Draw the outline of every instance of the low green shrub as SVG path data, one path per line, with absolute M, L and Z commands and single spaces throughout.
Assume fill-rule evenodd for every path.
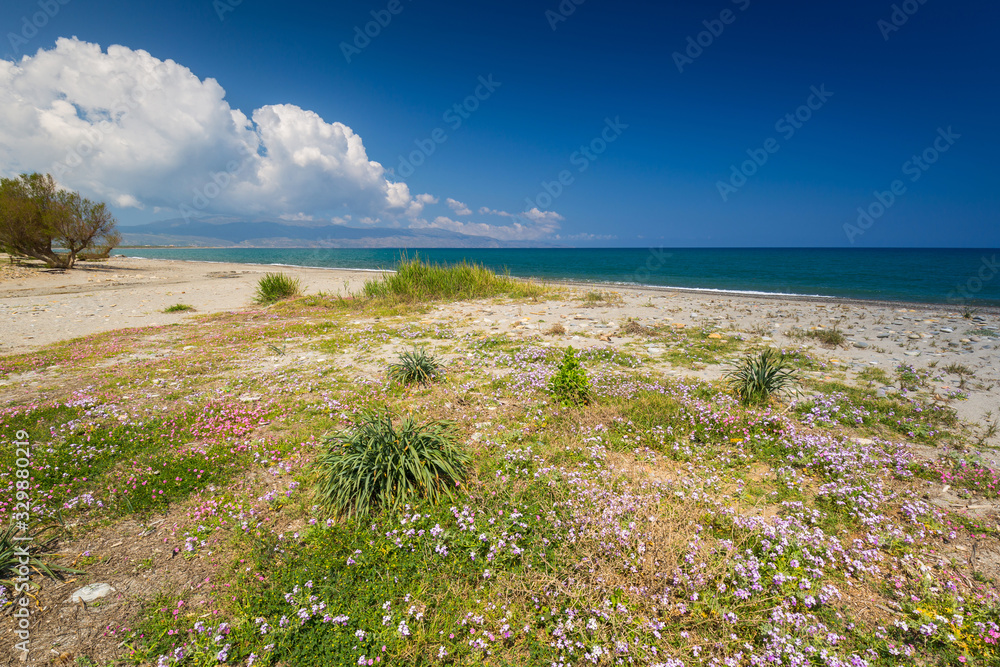
M 846 336 L 836 328 L 831 329 L 819 329 L 808 331 L 805 336 L 816 339 L 822 344 L 834 348 L 843 345 L 846 341 Z
M 420 425 L 409 417 L 404 417 L 397 426 L 393 424 L 392 413 L 370 411 L 360 414 L 350 427 L 327 438 L 324 450 L 317 462 L 317 481 L 315 489 L 320 504 L 332 513 L 349 516 L 366 516 L 378 506 L 395 508 L 419 496 L 436 503 L 443 493 L 450 495 L 453 488 L 458 487 L 465 478 L 470 455 L 456 443 L 452 422 L 433 420 Z
M 425 386 L 438 378 L 442 372 L 439 362 L 423 348 L 415 348 L 411 351 L 404 352 L 399 355 L 399 361 L 389 366 L 389 378 L 395 382 L 404 385 L 415 383 Z
M 187 304 L 178 303 L 173 305 L 169 306 L 162 311 L 165 313 L 170 313 L 191 311 L 195 310 L 194 307 Z
M 302 291 L 300 280 L 283 273 L 268 273 L 259 280 L 255 297 L 255 303 L 265 305 L 292 298 L 300 295 Z
M 900 389 L 905 390 L 913 391 L 925 384 L 925 380 L 917 370 L 911 365 L 900 363 L 895 370 Z
M 773 397 L 777 397 L 792 390 L 796 382 L 796 369 L 780 354 L 772 348 L 768 348 L 749 355 L 737 363 L 733 369 L 726 373 L 726 382 L 733 391 L 739 401 L 745 405 L 757 405 L 769 402 Z
M 549 389 L 553 396 L 563 405 L 579 405 L 591 403 L 592 391 L 585 372 L 581 366 L 572 347 L 568 347 L 565 352 L 559 368 L 557 372 L 550 381 Z

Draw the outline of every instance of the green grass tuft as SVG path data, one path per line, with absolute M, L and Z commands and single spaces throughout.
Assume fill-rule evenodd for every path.
M 17 569 L 23 565 L 54 579 L 61 579 L 68 574 L 81 574 L 80 571 L 54 564 L 48 561 L 48 556 L 52 555 L 58 538 L 48 534 L 60 528 L 56 523 L 35 527 L 26 531 L 18 530 L 17 524 L 12 522 L 6 529 L 0 532 L 0 584 L 13 588 L 13 580 L 18 574 Z M 22 556 L 17 552 L 24 547 L 28 553 L 27 557 Z
M 843 333 L 835 328 L 831 329 L 820 329 L 808 331 L 805 335 L 817 340 L 824 345 L 835 348 L 842 345 L 846 342 L 846 338 Z
M 190 311 L 194 311 L 195 309 L 192 305 L 178 303 L 167 307 L 161 312 L 168 313 L 183 312 Z
M 399 355 L 399 362 L 389 365 L 389 375 L 390 379 L 402 385 L 407 385 L 415 383 L 425 386 L 438 378 L 442 372 L 440 365 L 436 359 L 423 348 L 415 348 L 411 351 L 404 352 Z
M 300 281 L 283 273 L 268 273 L 259 280 L 255 298 L 255 303 L 266 305 L 301 295 L 302 290 Z
M 319 503 L 332 513 L 362 518 L 378 507 L 394 509 L 420 496 L 436 503 L 442 494 L 450 495 L 453 488 L 458 487 L 465 478 L 470 456 L 456 443 L 451 422 L 435 420 L 420 425 L 409 417 L 404 417 L 397 426 L 393 424 L 391 413 L 369 411 L 360 415 L 350 428 L 326 438 L 326 448 L 317 462 L 318 480 L 315 487 Z
M 740 402 L 746 405 L 757 405 L 769 402 L 773 397 L 777 397 L 792 390 L 796 382 L 795 369 L 783 356 L 770 347 L 749 355 L 737 363 L 736 367 L 726 374 L 726 381 Z
M 464 261 L 451 265 L 429 264 L 417 258 L 411 260 L 404 257 L 397 267 L 395 273 L 388 273 L 376 279 L 368 281 L 364 286 L 363 293 L 367 298 L 393 302 L 415 303 L 449 299 L 462 300 L 505 296 L 513 298 L 538 298 L 548 290 L 534 282 L 518 280 L 506 274 L 499 274 L 481 265 Z

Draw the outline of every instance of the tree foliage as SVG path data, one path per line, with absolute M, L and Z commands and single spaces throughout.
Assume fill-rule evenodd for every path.
M 14 178 L 0 179 L 0 248 L 12 255 L 38 259 L 55 268 L 72 269 L 81 253 L 88 252 L 99 256 L 105 255 L 122 241 L 116 229 L 116 221 L 104 203 L 98 203 L 82 197 L 79 193 L 60 189 L 50 174 L 31 173 Z

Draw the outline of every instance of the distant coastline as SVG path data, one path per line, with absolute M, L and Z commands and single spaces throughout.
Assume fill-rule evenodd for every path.
M 991 276 L 988 269 L 999 249 L 771 249 L 513 248 L 481 249 L 432 248 L 386 248 L 382 249 L 174 247 L 135 246 L 117 249 L 114 254 L 159 259 L 354 270 L 390 270 L 401 256 L 419 256 L 431 262 L 449 263 L 468 260 L 517 277 L 572 284 L 693 291 L 708 294 L 745 295 L 764 298 L 854 301 L 861 303 L 905 303 L 964 309 L 1000 308 L 1000 275 Z

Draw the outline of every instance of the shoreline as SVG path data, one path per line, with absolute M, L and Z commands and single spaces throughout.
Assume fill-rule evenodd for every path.
M 803 351 L 822 360 L 828 371 L 852 382 L 868 382 L 873 368 L 883 372 L 881 384 L 890 385 L 898 367 L 912 366 L 934 375 L 933 392 L 956 409 L 961 419 L 982 424 L 1000 412 L 1000 340 L 1000 312 L 984 308 L 967 319 L 952 306 L 911 303 L 719 292 L 570 281 L 539 281 L 567 291 L 553 298 L 530 303 L 501 299 L 433 303 L 420 317 L 463 334 L 508 336 L 531 345 L 571 345 L 579 349 L 603 345 L 657 356 L 664 353 L 657 339 L 626 332 L 628 321 L 640 325 L 640 330 L 710 332 L 717 338 L 735 337 L 754 346 Z M 199 315 L 261 308 L 252 303 L 259 278 L 273 270 L 274 264 L 245 264 L 173 259 L 146 259 L 118 256 L 65 272 L 21 269 L 0 265 L 0 355 L 31 354 L 48 345 L 106 332 L 196 322 Z M 355 295 L 378 270 L 293 267 L 282 268 L 302 283 L 304 294 Z M 684 363 L 667 372 L 715 381 L 723 377 L 725 366 Z M 821 329 L 839 331 L 844 339 L 839 346 L 824 346 L 813 334 Z M 963 379 L 946 370 L 950 367 L 968 369 L 980 389 L 970 390 Z M 168 313 L 164 310 L 181 302 L 195 310 Z M 30 379 L 0 377 L 0 385 Z M 588 291 L 602 296 L 587 299 Z M 558 323 L 561 333 L 549 332 Z
M 830 295 L 787 293 L 749 290 L 672 286 L 606 281 L 590 281 L 571 279 L 558 279 L 533 276 L 512 276 L 516 279 L 536 282 L 547 285 L 605 289 L 622 289 L 636 291 L 650 291 L 672 293 L 688 293 L 708 296 L 743 297 L 806 302 L 843 304 L 848 305 L 888 307 L 903 307 L 936 311 L 949 309 L 955 311 L 962 307 L 953 303 L 879 299 L 870 299 Z M 278 263 L 233 262 L 217 260 L 205 260 L 152 258 L 135 255 L 115 255 L 111 257 L 122 257 L 154 262 L 187 262 L 197 264 L 234 265 L 347 272 L 388 273 L 393 271 L 389 269 L 350 267 L 331 267 Z M 978 313 L 1000 314 L 1000 305 L 980 304 L 965 304 Z
M 885 308 L 905 307 L 909 309 L 922 309 L 932 311 L 949 310 L 955 312 L 956 304 L 894 300 L 882 300 L 820 295 L 809 295 L 702 288 L 692 288 L 671 286 L 639 285 L 616 283 L 590 282 L 567 280 L 544 280 L 536 278 L 524 278 L 547 284 L 580 287 L 611 287 L 636 291 L 651 291 L 671 293 L 688 293 L 706 296 L 745 297 L 782 301 L 786 300 L 807 303 L 862 306 L 875 306 Z M 1000 306 L 978 305 L 972 307 L 979 313 L 1000 315 Z
M 155 317 L 158 313 L 148 310 L 159 295 L 161 303 L 187 297 L 188 291 L 203 298 L 202 303 L 194 305 L 199 314 L 250 307 L 257 278 L 275 268 L 301 274 L 306 292 L 355 293 L 375 275 L 392 271 L 379 269 L 307 266 L 278 263 L 242 263 L 207 260 L 153 258 L 114 254 L 110 259 L 82 263 L 68 272 L 40 267 L 17 267 L 12 277 L 11 266 L 0 263 L 0 295 L 6 303 L 0 304 L 0 316 L 19 307 L 33 309 L 35 317 L 46 297 L 116 293 L 116 301 L 129 301 L 128 292 L 136 292 L 132 299 L 130 316 L 137 315 L 135 304 L 150 304 L 141 316 L 163 323 L 179 321 L 179 316 Z M 760 301 L 775 304 L 797 304 L 823 309 L 876 309 L 937 314 L 941 317 L 961 318 L 962 314 L 957 305 L 906 301 L 863 299 L 833 296 L 789 294 L 764 292 L 551 279 L 516 276 L 516 280 L 533 281 L 547 286 L 602 292 L 616 292 L 643 298 L 664 297 L 682 297 L 700 302 L 732 301 L 738 303 Z M 68 333 L 60 337 L 44 336 L 46 342 L 24 345 L 11 345 L 11 317 L 0 320 L 0 355 L 92 333 Z M 1000 307 L 974 306 L 976 316 L 1000 317 Z M 39 303 L 11 304 L 17 299 L 35 300 Z M 221 277 L 228 286 L 225 290 L 215 289 Z M 114 323 L 123 327 L 131 325 L 116 319 Z

